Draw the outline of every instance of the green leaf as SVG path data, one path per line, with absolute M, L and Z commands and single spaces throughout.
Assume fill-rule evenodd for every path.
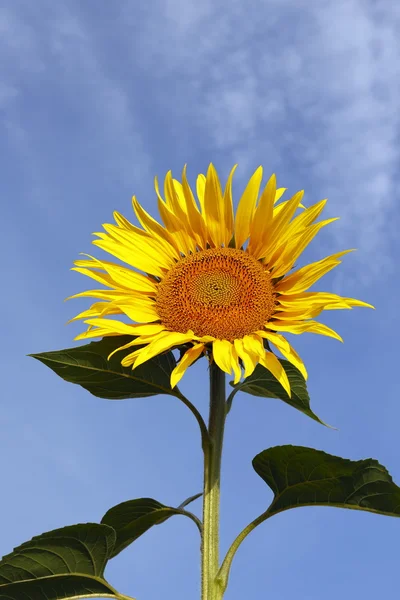
M 56 600 L 78 598 L 103 597 L 122 598 L 106 581 L 103 577 L 105 566 L 112 553 L 117 535 L 112 527 L 102 524 L 89 523 L 70 526 L 44 533 L 17 547 L 0 561 L 0 600 Z
M 331 506 L 368 511 L 390 516 L 400 516 L 400 488 L 394 483 L 386 468 L 373 459 L 354 461 L 331 455 L 321 451 L 306 447 L 286 445 L 270 448 L 257 455 L 253 460 L 253 466 L 258 475 L 267 483 L 274 493 L 274 499 L 265 516 L 269 516 L 294 507 L 316 505 Z
M 153 526 L 161 523 L 174 515 L 184 515 L 190 517 L 199 527 L 199 523 L 196 517 L 182 508 L 174 508 L 166 506 L 155 500 L 150 498 L 141 498 L 123 502 L 109 509 L 100 522 L 112 527 L 115 531 L 117 536 L 116 542 L 111 556 L 114 557 Z
M 279 359 L 284 368 L 289 380 L 291 388 L 291 398 L 275 377 L 266 368 L 259 364 L 251 375 L 242 382 L 236 385 L 230 382 L 235 391 L 241 391 L 258 397 L 273 398 L 279 399 L 290 405 L 321 424 L 326 425 L 310 408 L 310 398 L 307 389 L 306 382 L 300 371 L 288 361 Z
M 80 385 L 97 397 L 117 400 L 122 399 L 151 396 L 157 394 L 167 394 L 178 396 L 178 389 L 172 390 L 170 384 L 170 375 L 176 364 L 173 354 L 169 352 L 159 355 L 139 366 L 135 370 L 121 366 L 121 361 L 124 356 L 132 352 L 132 348 L 123 350 L 114 354 L 110 360 L 106 359 L 113 350 L 129 342 L 134 337 L 126 336 L 108 336 L 99 341 L 76 347 L 62 350 L 30 355 L 49 367 L 66 381 Z
M 106 583 L 92 577 L 87 576 L 65 575 L 58 575 L 55 577 L 46 577 L 32 580 L 13 583 L 0 586 L 0 600 L 72 600 L 84 598 L 111 598 L 118 599 L 120 596 Z

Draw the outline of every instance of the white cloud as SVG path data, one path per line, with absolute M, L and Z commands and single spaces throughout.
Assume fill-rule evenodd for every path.
M 260 163 L 277 171 L 279 181 L 293 192 L 304 185 L 309 203 L 328 196 L 330 213 L 342 215 L 342 220 L 330 230 L 340 246 L 357 246 L 366 281 L 389 269 L 396 193 L 396 167 L 399 156 L 398 144 L 400 81 L 399 9 L 391 3 L 374 3 L 362 0 L 313 1 L 269 0 L 205 2 L 168 0 L 139 5 L 125 0 L 113 9 L 109 30 L 100 18 L 86 19 L 75 3 L 61 5 L 42 0 L 47 9 L 44 19 L 33 19 L 34 12 L 0 9 L 1 40 L 8 66 L 0 88 L 0 101 L 6 130 L 39 191 L 46 182 L 46 156 L 36 150 L 37 140 L 32 133 L 26 108 L 19 115 L 17 102 L 30 101 L 30 83 L 40 82 L 64 94 L 66 113 L 80 116 L 70 129 L 77 142 L 100 154 L 105 166 L 130 184 L 138 179 L 152 181 L 153 169 L 149 151 L 158 147 L 155 139 L 147 146 L 146 135 L 158 136 L 167 148 L 173 142 L 174 157 L 185 155 L 189 161 L 189 174 L 198 169 L 190 164 L 211 157 L 226 172 L 233 162 L 240 162 L 237 179 L 245 176 Z M 123 61 L 123 70 L 114 69 Z
M 73 5 L 57 4 L 43 0 L 42 5 L 42 17 L 39 21 L 35 12 L 25 11 L 22 5 L 7 10 L 4 6 L 0 11 L 1 54 L 7 63 L 0 89 L 0 105 L 4 110 L 2 121 L 9 136 L 9 141 L 19 151 L 19 159 L 24 162 L 33 179 L 45 181 L 49 177 L 47 159 L 43 152 L 37 152 L 37 133 L 33 131 L 35 110 L 48 110 L 48 124 L 59 136 L 63 128 L 63 117 L 60 112 L 59 122 L 53 122 L 54 114 L 53 94 L 64 96 L 68 112 L 74 116 L 77 122 L 67 133 L 78 136 L 80 145 L 87 144 L 89 157 L 91 148 L 102 149 L 105 165 L 130 183 L 135 174 L 151 172 L 149 168 L 150 159 L 143 145 L 133 99 L 128 96 L 123 84 L 116 79 L 107 67 L 88 27 Z M 16 100 L 25 104 L 16 105 Z M 42 93 L 37 91 L 42 85 Z
M 218 152 L 225 167 L 233 161 L 241 161 L 241 173 L 262 163 L 268 168 L 268 162 L 282 174 L 281 182 L 305 187 L 311 202 L 327 196 L 331 199 L 330 210 L 343 218 L 332 230 L 340 244 L 358 247 L 357 260 L 362 261 L 366 281 L 389 269 L 391 225 L 396 196 L 396 168 L 399 156 L 398 144 L 400 83 L 400 11 L 390 3 L 384 5 L 357 0 L 320 1 L 299 3 L 295 0 L 242 3 L 237 2 L 211 3 L 186 2 L 170 1 L 158 3 L 158 10 L 142 16 L 140 42 L 134 41 L 135 52 L 139 51 L 152 77 L 164 78 L 175 86 L 175 93 L 164 100 L 184 123 L 189 122 L 201 129 L 203 146 L 209 145 L 212 154 Z M 293 172 L 286 178 L 287 164 Z

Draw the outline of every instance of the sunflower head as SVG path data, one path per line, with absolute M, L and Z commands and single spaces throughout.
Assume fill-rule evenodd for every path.
M 301 359 L 283 334 L 311 332 L 342 340 L 335 331 L 315 320 L 322 311 L 372 305 L 361 301 L 326 292 L 309 292 L 309 288 L 326 273 L 338 265 L 346 250 L 295 270 L 294 266 L 305 248 L 322 228 L 336 219 L 317 221 L 325 205 L 325 199 L 307 208 L 301 204 L 303 191 L 284 201 L 279 201 L 286 189 L 277 187 L 274 174 L 261 189 L 262 167 L 258 168 L 247 183 L 234 216 L 232 193 L 233 168 L 223 190 L 215 169 L 211 163 L 206 174 L 197 177 L 196 198 L 183 171 L 181 182 L 173 178 L 170 171 L 165 177 L 163 199 L 156 179 L 155 186 L 162 225 L 149 215 L 134 197 L 132 206 L 141 227 L 134 225 L 118 213 L 114 213 L 116 225 L 106 224 L 93 243 L 125 265 L 89 257 L 75 262 L 74 270 L 90 277 L 106 287 L 77 293 L 74 297 L 96 297 L 96 303 L 73 319 L 83 319 L 89 328 L 74 339 L 127 334 L 135 336 L 131 342 L 117 349 L 133 348 L 122 360 L 122 365 L 136 367 L 164 351 L 179 347 L 186 349 L 171 376 L 171 386 L 175 386 L 189 366 L 202 354 L 207 353 L 223 371 L 234 374 L 234 382 L 251 375 L 258 363 L 270 370 L 290 395 L 290 385 L 286 374 L 275 353 L 264 347 L 265 340 L 307 377 L 306 369 Z

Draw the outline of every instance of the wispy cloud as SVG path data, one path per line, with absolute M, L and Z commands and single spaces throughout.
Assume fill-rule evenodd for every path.
M 261 163 L 279 170 L 284 184 L 312 185 L 311 201 L 327 196 L 331 198 L 333 212 L 342 214 L 343 220 L 334 230 L 341 243 L 359 247 L 361 251 L 358 255 L 368 266 L 367 280 L 390 267 L 388 246 L 395 203 L 396 171 L 399 155 L 398 145 L 400 81 L 399 11 L 390 3 L 384 5 L 356 0 L 346 0 L 299 3 L 294 0 L 246 3 L 234 2 L 212 3 L 180 2 L 171 0 L 160 3 L 142 23 L 139 49 L 153 76 L 175 81 L 175 91 L 172 102 L 181 116 L 200 130 L 199 140 L 215 149 L 225 164 L 238 159 L 247 170 Z M 287 177 L 287 164 L 292 170 Z
M 1 353 L 3 403 L 0 424 L 4 479 L 13 493 L 3 494 L 4 513 L 9 516 L 2 529 L 2 554 L 29 536 L 65 523 L 97 519 L 109 506 L 133 497 L 149 495 L 171 504 L 199 490 L 201 453 L 195 421 L 180 403 L 162 397 L 114 403 L 100 400 L 61 380 L 24 354 L 72 346 L 73 326 L 62 325 L 79 310 L 62 299 L 83 289 L 78 275 L 67 271 L 79 251 L 90 251 L 90 233 L 117 208 L 129 216 L 129 197 L 132 192 L 156 215 L 152 176 L 171 168 L 176 172 L 187 161 L 190 180 L 212 160 L 225 175 L 233 162 L 241 163 L 235 176 L 238 187 L 260 163 L 292 192 L 304 186 L 308 203 L 330 196 L 329 212 L 344 217 L 330 229 L 336 240 L 324 236 L 310 251 L 313 259 L 337 248 L 358 246 L 361 251 L 348 257 L 335 282 L 337 291 L 382 304 L 380 311 L 345 315 L 337 328 L 347 341 L 338 355 L 338 346 L 300 335 L 295 346 L 310 365 L 310 391 L 316 411 L 338 426 L 354 407 L 353 432 L 344 428 L 336 439 L 287 408 L 249 396 L 236 400 L 227 432 L 227 454 L 233 453 L 224 468 L 225 507 L 221 544 L 226 548 L 241 527 L 265 509 L 265 490 L 249 470 L 250 458 L 267 444 L 302 443 L 353 458 L 375 455 L 395 473 L 397 379 L 380 375 L 396 372 L 398 278 L 381 278 L 397 261 L 392 238 L 399 215 L 396 192 L 399 137 L 400 10 L 395 2 L 371 0 L 219 0 L 169 0 L 101 2 L 38 0 L 0 1 L 0 129 L 2 225 L 0 248 L 5 292 L 1 296 L 3 349 Z M 296 571 L 283 592 L 299 595 L 298 581 L 303 580 L 304 597 L 338 597 L 338 588 L 360 591 L 360 574 L 385 569 L 385 579 L 365 577 L 367 594 L 389 596 L 396 583 L 394 528 L 369 515 L 366 543 L 360 534 L 363 522 L 348 529 L 357 568 L 349 571 L 347 554 L 343 552 L 343 515 L 323 520 L 301 513 L 266 533 L 239 552 L 238 561 L 253 571 L 254 598 L 259 594 L 267 544 L 276 554 L 276 539 L 292 547 L 290 566 Z M 190 597 L 197 571 L 192 567 L 186 534 L 174 520 L 172 537 L 159 527 L 114 564 L 117 587 L 138 597 L 159 598 L 171 587 L 177 600 Z M 197 363 L 183 384 L 183 392 L 205 413 L 206 363 Z M 250 578 L 240 578 L 240 570 L 228 593 L 234 598 L 252 595 Z M 282 571 L 275 567 L 263 577 L 268 588 L 282 593 Z M 375 287 L 364 294 L 351 266 L 357 261 L 366 283 Z M 322 558 L 320 531 L 330 536 L 331 560 Z M 309 539 L 307 555 L 292 540 Z M 156 547 L 159 559 L 157 577 L 152 576 Z M 331 311 L 329 322 L 335 329 L 339 311 Z M 337 577 L 331 586 L 333 557 Z
M 41 147 L 41 136 L 47 136 L 53 127 L 60 145 L 66 144 L 63 138 L 75 137 L 77 149 L 86 151 L 87 161 L 94 160 L 99 156 L 112 175 L 131 181 L 135 174 L 146 173 L 149 168 L 149 157 L 144 147 L 135 111 L 134 98 L 129 96 L 121 83 L 109 71 L 96 46 L 93 34 L 75 5 L 56 4 L 43 0 L 40 11 L 31 10 L 25 3 L 18 3 L 12 8 L 3 7 L 0 11 L 1 52 L 5 64 L 0 91 L 0 105 L 3 110 L 1 119 L 9 138 L 9 143 L 18 153 L 18 159 L 24 161 L 27 170 L 43 193 L 45 182 L 52 178 L 45 149 Z M 38 123 L 45 126 L 39 131 Z
M 278 174 L 278 180 L 292 192 L 304 186 L 309 203 L 328 196 L 330 213 L 343 217 L 331 230 L 337 244 L 360 248 L 356 261 L 362 261 L 365 282 L 390 271 L 397 178 L 400 81 L 399 9 L 391 4 L 346 0 L 300 3 L 295 0 L 257 0 L 247 5 L 236 0 L 221 3 L 167 0 L 137 6 L 126 0 L 99 18 L 73 1 L 67 6 L 42 0 L 44 18 L 21 2 L 14 11 L 0 10 L 3 51 L 8 67 L 0 89 L 0 99 L 6 131 L 25 163 L 38 198 L 48 197 L 53 184 L 48 156 L 41 146 L 42 129 L 35 126 L 35 111 L 42 116 L 46 101 L 46 128 L 55 128 L 64 109 L 65 135 L 70 137 L 70 146 L 91 165 L 99 165 L 105 177 L 123 179 L 134 193 L 140 192 L 138 181 L 151 182 L 160 146 L 171 149 L 168 161 L 189 162 L 189 174 L 211 158 L 224 170 L 239 161 L 238 180 L 261 163 Z M 53 98 L 37 94 L 37 86 L 43 85 Z M 23 104 L 29 97 L 32 104 L 28 112 Z

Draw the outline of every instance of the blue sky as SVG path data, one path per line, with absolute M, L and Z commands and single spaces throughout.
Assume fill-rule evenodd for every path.
M 306 205 L 329 196 L 326 215 L 342 217 L 314 241 L 305 258 L 314 260 L 347 247 L 359 248 L 325 279 L 319 288 L 372 302 L 377 309 L 328 313 L 324 321 L 342 333 L 345 343 L 310 335 L 293 340 L 309 368 L 309 387 L 314 411 L 339 431 L 328 430 L 280 402 L 238 394 L 228 420 L 224 453 L 222 503 L 222 547 L 224 551 L 242 527 L 267 508 L 272 494 L 251 468 L 251 458 L 266 447 L 288 443 L 310 446 L 353 459 L 377 457 L 400 484 L 399 432 L 400 428 L 399 382 L 397 377 L 399 212 L 398 201 L 400 62 L 400 10 L 395 4 L 362 0 L 252 0 L 248 2 L 203 0 L 131 2 L 6 0 L 0 6 L 0 135 L 2 219 L 2 285 L 3 342 L 1 352 L 3 401 L 0 414 L 2 481 L 0 554 L 43 531 L 73 523 L 99 520 L 109 506 L 144 495 L 172 505 L 201 490 L 201 452 L 197 425 L 189 411 L 175 399 L 163 396 L 118 402 L 97 399 L 80 388 L 65 383 L 25 354 L 71 346 L 80 326 L 64 323 L 88 303 L 63 299 L 89 286 L 83 277 L 68 270 L 80 252 L 92 252 L 91 235 L 118 210 L 130 218 L 132 193 L 156 216 L 153 177 L 171 169 L 178 175 L 186 162 L 190 181 L 213 160 L 223 179 L 237 161 L 236 196 L 259 163 L 292 193 L 304 188 Z M 240 549 L 234 563 L 226 600 L 274 597 L 312 600 L 361 597 L 365 600 L 388 596 L 398 584 L 399 520 L 360 512 L 321 508 L 305 508 L 282 513 L 256 530 Z M 109 565 L 106 575 L 114 587 L 141 600 L 199 598 L 198 533 L 191 521 L 177 517 L 146 534 Z M 180 385 L 205 415 L 209 390 L 205 361 L 193 367 Z

